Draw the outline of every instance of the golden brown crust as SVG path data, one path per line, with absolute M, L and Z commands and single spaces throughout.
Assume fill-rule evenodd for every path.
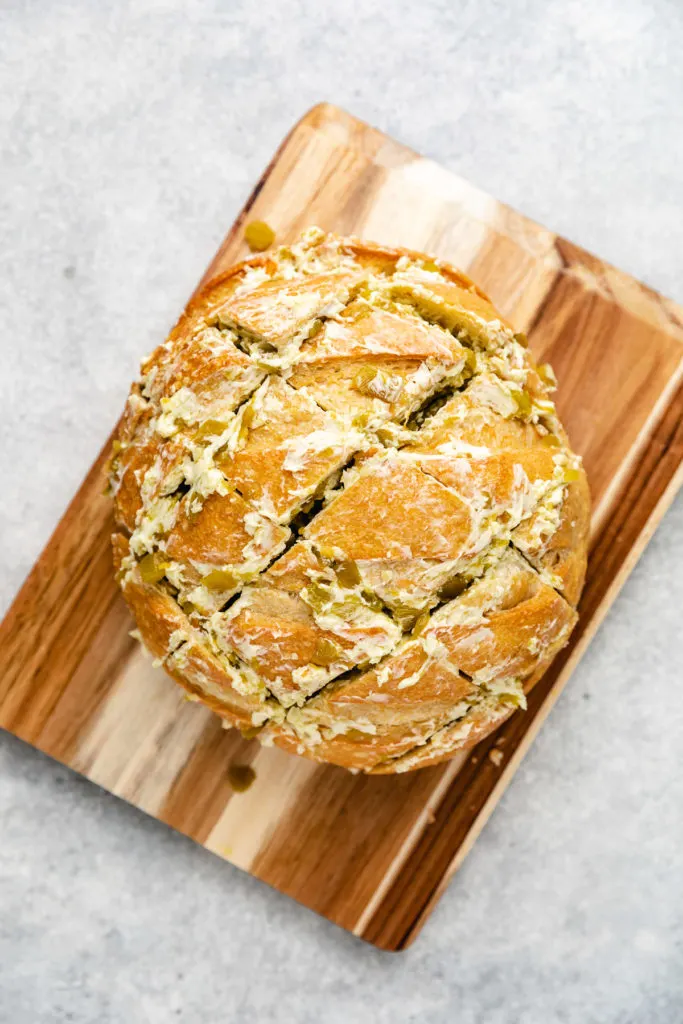
M 324 555 L 329 550 L 331 557 L 356 561 L 380 561 L 409 558 L 446 560 L 459 558 L 467 546 L 472 530 L 472 513 L 458 494 L 431 477 L 427 476 L 411 461 L 403 458 L 397 453 L 377 463 L 366 463 L 356 480 L 351 483 L 306 527 L 305 534 Z
M 394 774 L 437 765 L 457 752 L 470 750 L 502 725 L 515 711 L 515 707 L 502 705 L 493 710 L 476 706 L 460 720 L 436 730 L 427 741 L 396 757 L 376 764 L 371 770 L 371 774 Z M 524 691 L 527 695 L 542 677 L 554 658 L 554 653 L 540 662 L 533 674 L 525 680 Z
M 420 262 L 426 259 L 435 266 L 446 279 L 473 293 L 485 301 L 490 303 L 489 296 L 466 274 L 446 261 L 436 257 L 430 259 L 422 252 L 402 247 L 391 248 L 363 240 L 355 239 L 341 239 L 342 249 L 352 254 L 362 266 L 370 266 L 374 269 L 386 271 L 394 267 L 400 259 L 405 258 L 413 261 Z
M 335 419 L 321 410 L 313 400 L 278 377 L 269 378 L 245 407 L 245 414 L 256 408 L 248 434 L 240 448 L 217 456 L 216 463 L 239 492 L 256 507 L 273 512 L 278 521 L 291 516 L 335 470 L 344 465 L 354 450 L 354 437 L 347 437 Z M 322 445 L 307 447 L 309 437 L 323 437 Z
M 262 736 L 285 749 L 355 769 L 385 773 L 436 763 L 485 735 L 524 702 L 524 695 L 570 635 L 585 570 L 589 508 L 586 475 L 568 443 L 549 396 L 551 374 L 534 366 L 524 343 L 465 274 L 426 255 L 312 231 L 291 247 L 241 263 L 207 286 L 188 307 L 165 342 L 143 362 L 141 381 L 132 389 L 111 463 L 117 526 L 114 544 L 119 580 L 145 643 L 175 680 L 234 725 L 263 727 Z
M 200 642 L 191 642 L 169 655 L 164 663 L 165 670 L 192 696 L 197 698 L 231 725 L 244 729 L 250 729 L 252 725 L 252 714 L 260 709 L 260 702 L 255 698 L 250 698 L 236 691 L 230 676 L 217 658 Z
M 191 694 L 196 696 L 235 725 L 251 726 L 251 714 L 261 708 L 259 696 L 239 692 L 235 687 L 235 673 L 208 649 L 201 636 L 173 598 L 159 586 L 146 584 L 141 580 L 139 570 L 135 569 L 126 578 L 122 586 L 124 597 L 135 618 L 141 641 L 152 656 L 163 663 L 163 667 Z M 128 541 L 122 534 L 114 534 L 112 539 L 115 568 L 119 574 L 129 551 Z
M 583 587 L 587 565 L 587 552 L 590 524 L 590 494 L 586 474 L 581 470 L 579 477 L 567 485 L 557 529 L 548 536 L 534 537 L 534 528 L 538 519 L 538 514 L 521 524 L 513 533 L 513 541 L 526 558 L 540 571 L 552 576 L 554 584 L 573 606 L 577 606 Z

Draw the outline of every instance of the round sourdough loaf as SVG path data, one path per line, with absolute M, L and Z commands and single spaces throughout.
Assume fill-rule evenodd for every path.
M 186 690 L 246 734 L 309 757 L 368 772 L 393 773 L 436 763 L 483 738 L 517 708 L 572 632 L 585 570 L 590 495 L 579 457 L 572 453 L 550 397 L 554 381 L 551 368 L 533 364 L 523 335 L 515 333 L 468 277 L 436 258 L 309 230 L 295 244 L 241 263 L 210 284 L 189 306 L 165 343 L 144 361 L 117 432 L 111 469 L 117 527 L 114 543 L 117 576 L 144 644 Z

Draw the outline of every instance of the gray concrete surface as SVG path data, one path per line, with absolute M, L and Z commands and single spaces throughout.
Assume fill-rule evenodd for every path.
M 164 334 L 282 135 L 306 108 L 324 97 L 347 108 L 681 301 L 683 292 L 683 10 L 680 0 L 496 0 L 399 2 L 141 0 L 137 2 L 4 0 L 0 5 L 0 322 L 2 607 L 8 605 L 117 415 L 138 358 Z M 403 956 L 381 955 L 6 736 L 0 736 L 0 1020 L 2 1024 L 144 1022 L 454 1022 L 467 1024 L 674 1024 L 683 1020 L 683 834 L 682 711 L 683 502 L 670 511 L 479 842 L 416 945 Z

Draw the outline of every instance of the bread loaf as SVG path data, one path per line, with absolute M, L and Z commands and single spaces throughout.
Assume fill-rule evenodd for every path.
M 425 254 L 394 250 L 309 229 L 296 244 L 239 264 L 211 284 L 191 303 L 165 343 L 143 362 L 120 425 L 110 468 L 116 519 L 114 546 L 117 577 L 145 645 L 189 694 L 213 708 L 230 725 L 290 751 L 364 772 L 393 773 L 436 763 L 485 736 L 525 702 L 525 695 L 570 636 L 585 572 L 590 497 L 581 461 L 570 449 L 550 396 L 555 381 L 549 367 L 536 367 L 525 343 L 466 275 Z

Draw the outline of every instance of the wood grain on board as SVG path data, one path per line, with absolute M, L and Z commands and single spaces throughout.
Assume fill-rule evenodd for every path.
M 396 777 L 355 776 L 249 742 L 226 730 L 206 708 L 184 700 L 181 690 L 149 661 L 129 635 L 132 622 L 113 581 L 109 543 L 112 508 L 102 493 L 107 443 L 0 627 L 0 725 L 342 926 L 385 949 L 402 949 L 414 938 L 450 876 L 463 859 L 683 478 L 683 309 L 336 108 L 322 104 L 303 117 L 283 143 L 204 277 L 205 282 L 246 254 L 241 232 L 246 219 L 263 219 L 275 228 L 279 241 L 290 240 L 309 224 L 385 243 L 429 250 L 462 267 L 490 294 L 501 312 L 529 335 L 536 355 L 552 362 L 560 381 L 558 408 L 574 446 L 584 457 L 594 500 L 590 564 L 579 624 L 570 644 L 530 695 L 530 705 L 474 750 L 442 766 Z M 231 791 L 226 768 L 232 763 L 251 764 L 257 776 L 244 794 Z M 486 756 L 495 744 L 503 758 Z

